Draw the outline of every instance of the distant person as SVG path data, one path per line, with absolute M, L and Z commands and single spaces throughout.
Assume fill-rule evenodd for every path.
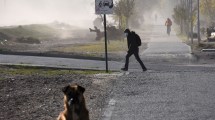
M 167 26 L 167 34 L 170 35 L 171 30 L 172 22 L 170 18 L 167 18 L 166 23 L 165 21 L 165 26 Z
M 157 14 L 155 14 L 155 22 L 157 22 Z
M 129 61 L 129 57 L 134 54 L 134 55 L 136 59 L 140 64 L 142 68 L 143 71 L 146 71 L 147 69 L 141 60 L 139 56 L 139 47 L 141 44 L 141 40 L 139 36 L 134 32 L 129 30 L 130 29 L 126 29 L 124 32 L 127 38 L 128 52 L 127 50 L 126 60 L 124 68 L 123 68 L 120 70 L 127 71 L 128 69 Z
M 95 26 L 94 25 L 94 30 L 90 28 L 89 27 L 90 32 L 96 32 L 96 36 L 95 40 L 100 40 L 101 39 L 103 34 L 102 33 L 100 30 L 101 29 L 99 29 Z

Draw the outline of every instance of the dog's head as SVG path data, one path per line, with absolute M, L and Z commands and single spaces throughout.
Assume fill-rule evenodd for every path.
M 66 97 L 66 103 L 67 101 L 69 105 L 74 104 L 78 104 L 84 100 L 84 98 L 83 93 L 85 92 L 85 88 L 80 86 L 76 84 L 73 84 L 69 85 L 63 88 L 62 90 L 64 94 Z

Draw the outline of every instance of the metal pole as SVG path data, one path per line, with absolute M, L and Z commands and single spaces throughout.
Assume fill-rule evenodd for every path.
M 107 39 L 106 26 L 106 14 L 104 14 L 104 28 L 105 42 L 105 52 L 106 66 L 106 72 L 108 72 L 108 61 L 107 48 Z
M 193 0 L 190 0 L 191 4 L 191 12 L 190 10 L 191 14 L 191 42 L 193 45 Z
M 199 0 L 198 1 L 198 46 L 200 43 L 200 12 L 199 14 L 200 10 L 199 11 L 200 7 L 199 9 L 200 5 Z
M 186 19 L 186 23 L 187 29 L 186 27 L 187 40 L 189 40 L 189 26 L 190 28 L 189 24 L 190 12 L 189 13 L 190 9 L 189 10 L 190 6 L 190 0 L 186 0 L 186 14 L 187 12 Z

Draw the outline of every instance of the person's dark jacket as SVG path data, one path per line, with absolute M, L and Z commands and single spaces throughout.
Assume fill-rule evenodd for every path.
M 128 52 L 132 52 L 136 50 L 138 50 L 138 46 L 135 39 L 135 35 L 136 33 L 132 31 L 133 32 L 128 33 L 127 40 L 128 48 Z

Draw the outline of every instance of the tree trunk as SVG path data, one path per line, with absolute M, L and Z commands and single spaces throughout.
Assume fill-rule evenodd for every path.
M 126 28 L 129 28 L 128 19 L 128 17 L 126 17 Z
M 211 4 L 207 1 L 209 0 L 205 0 L 205 4 L 209 17 L 209 19 L 210 23 L 212 19 L 213 19 L 211 10 L 209 4 Z
M 183 21 L 181 17 L 180 24 L 180 31 L 182 35 L 183 32 Z
M 121 16 L 119 16 L 119 26 L 118 26 L 120 30 L 122 26 L 121 22 L 122 20 L 121 21 Z

